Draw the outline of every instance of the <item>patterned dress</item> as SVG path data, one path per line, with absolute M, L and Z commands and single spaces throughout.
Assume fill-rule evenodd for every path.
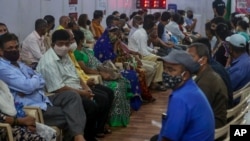
M 110 113 L 109 121 L 109 125 L 112 126 L 127 126 L 129 122 L 130 110 L 129 99 L 133 96 L 132 93 L 129 92 L 129 83 L 126 79 L 122 78 L 120 78 L 114 81 L 107 81 L 103 80 L 104 85 L 110 88 L 114 91 L 114 98 Z M 79 50 L 75 50 L 74 54 L 77 61 L 83 61 L 86 66 L 92 69 L 97 69 L 98 66 L 102 64 L 101 63 L 98 59 L 94 57 L 93 52 L 88 49 L 84 48 L 80 52 Z

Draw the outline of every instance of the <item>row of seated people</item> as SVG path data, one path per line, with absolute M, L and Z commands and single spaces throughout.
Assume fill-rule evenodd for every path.
M 50 103 L 49 99 L 44 94 L 43 88 L 46 84 L 46 90 L 49 92 L 62 93 L 68 90 L 74 91 L 78 93 L 82 96 L 82 99 L 87 118 L 85 132 L 85 136 L 86 140 L 94 140 L 91 135 L 97 132 L 90 129 L 91 127 L 95 127 L 96 122 L 100 123 L 99 132 L 103 133 L 105 121 L 105 115 L 107 118 L 109 109 L 111 109 L 109 124 L 112 126 L 125 126 L 128 124 L 130 111 L 129 100 L 135 94 L 140 95 L 138 80 L 135 72 L 131 71 L 127 71 L 123 72 L 124 77 L 128 78 L 130 82 L 122 77 L 118 77 L 115 81 L 107 72 L 101 72 L 96 69 L 91 70 L 97 73 L 103 75 L 104 80 L 108 80 L 103 84 L 107 87 L 93 84 L 93 80 L 89 80 L 75 61 L 75 67 L 69 58 L 69 56 L 74 56 L 72 51 L 77 48 L 81 48 L 84 40 L 83 32 L 75 32 L 75 39 L 71 31 L 61 30 L 57 30 L 52 37 L 53 49 L 51 48 L 43 55 L 44 61 L 40 60 L 36 70 L 42 73 L 45 78 L 46 83 L 44 84 L 44 81 L 40 74 L 33 71 L 22 63 L 18 61 L 19 57 L 19 43 L 17 37 L 13 34 L 6 33 L 1 37 L 4 50 L 2 61 L 3 65 L 1 66 L 7 65 L 5 70 L 1 69 L 1 73 L 5 73 L 7 68 L 13 71 L 8 75 L 3 75 L 1 79 L 7 83 L 15 97 L 15 101 L 18 101 L 26 105 L 38 106 L 44 111 L 45 123 L 49 125 L 53 125 L 61 127 L 60 123 L 55 122 L 55 120 L 51 119 L 51 115 L 57 113 L 53 110 L 47 110 L 53 105 L 58 105 L 58 103 Z M 37 20 L 36 27 L 45 28 L 37 23 L 45 24 L 44 20 Z M 61 57 L 61 59 L 66 59 L 61 64 L 57 64 L 56 60 L 60 59 L 57 55 Z M 19 82 L 23 80 L 23 87 L 17 86 L 15 82 Z M 17 74 L 17 80 L 9 78 L 16 74 Z M 94 97 L 94 102 L 85 98 Z M 50 98 L 51 102 L 55 102 L 54 98 L 59 98 L 57 97 Z M 114 90 L 114 95 L 111 91 L 108 87 L 109 87 Z M 71 52 L 67 49 L 71 44 Z M 64 97 L 68 97 L 70 93 L 66 93 Z M 61 99 L 64 94 L 58 94 Z M 94 119 L 98 117 L 103 117 L 95 121 Z M 31 97 L 25 95 L 33 93 Z M 145 98 L 152 99 L 151 95 Z M 25 62 L 33 67 L 33 63 L 30 64 L 25 61 Z M 98 64 L 98 60 L 94 67 L 96 68 Z M 85 54 L 80 53 L 79 55 L 87 55 L 85 51 Z M 12 56 L 13 57 L 8 56 L 8 51 Z M 45 57 L 47 53 L 51 57 Z M 68 123 L 68 126 L 72 126 L 72 123 Z M 5 63 L 10 60 L 11 64 Z M 22 50 L 25 45 L 24 41 L 23 43 Z M 35 32 L 40 34 L 40 30 Z M 24 87 L 27 83 L 29 87 Z M 101 93 L 106 96 L 101 97 Z M 76 140 L 80 136 L 75 136 Z M 93 105 L 97 102 L 97 106 Z M 69 110 L 72 112 L 77 110 Z M 74 63 L 74 58 L 71 59 Z M 73 69 L 78 68 L 78 71 Z M 73 47 L 74 45 L 79 45 L 77 46 Z M 48 71 L 47 68 L 51 68 Z M 33 100 L 37 102 L 35 104 Z M 59 99 L 57 102 L 61 102 Z M 98 136 L 102 136 L 99 133 Z M 88 87 L 89 85 L 92 90 Z M 93 55 L 89 57 L 94 57 Z M 35 78 L 38 80 L 33 80 Z M 39 81 L 35 83 L 34 81 Z M 96 115 L 97 113 L 101 115 Z M 84 117 L 82 119 L 84 122 Z M 87 129 L 87 124 L 89 125 Z M 5 47 L 6 44 L 7 50 Z M 99 120 L 103 121 L 98 122 Z M 77 44 L 75 42 L 76 39 Z
M 136 30 L 128 39 L 129 45 L 127 46 L 119 40 L 120 36 L 119 29 L 115 26 L 113 20 L 107 22 L 109 26 L 95 44 L 93 51 L 82 47 L 84 41 L 84 37 L 82 33 L 77 31 L 72 32 L 68 31 L 69 38 L 63 38 L 64 42 L 55 42 L 58 40 L 53 40 L 53 35 L 56 36 L 56 32 L 53 33 L 52 38 L 52 48 L 48 49 L 46 53 L 42 57 L 38 64 L 37 69 L 44 76 L 46 83 L 46 89 L 50 92 L 62 92 L 55 89 L 56 88 L 61 89 L 59 82 L 65 81 L 69 75 L 57 79 L 58 72 L 62 73 L 60 69 L 59 70 L 57 64 L 51 64 L 52 60 L 51 54 L 55 53 L 59 56 L 61 56 L 58 61 L 64 65 L 60 66 L 69 72 L 65 73 L 80 78 L 83 83 L 84 81 L 83 74 L 86 71 L 92 72 L 96 74 L 101 74 L 105 81 L 106 75 L 98 71 L 98 62 L 104 62 L 107 60 L 120 61 L 135 60 L 137 57 L 131 58 L 131 54 L 135 54 L 140 56 L 137 62 L 141 62 L 142 67 L 148 63 L 143 63 L 143 61 L 150 61 L 163 68 L 162 63 L 158 59 L 159 57 L 149 52 L 155 50 L 148 47 L 147 38 L 147 34 L 150 35 L 155 32 L 155 28 L 154 17 L 151 15 L 144 16 L 143 27 Z M 228 98 L 231 94 L 227 91 L 227 87 L 225 85 L 225 79 L 222 79 L 215 74 L 213 70 L 209 67 L 212 61 L 211 56 L 206 52 L 206 48 L 203 52 L 200 50 L 202 45 L 194 44 L 189 47 L 188 51 L 201 66 L 195 79 L 197 83 L 207 97 L 211 107 L 212 107 L 214 113 L 216 128 L 223 126 L 226 122 L 226 110 L 229 106 L 231 102 L 228 103 Z M 245 45 L 245 41 L 237 35 L 228 40 L 229 43 L 237 48 L 242 48 L 241 44 Z M 129 84 L 131 88 L 137 85 L 131 85 L 135 80 L 130 79 L 135 77 L 131 74 L 135 74 L 135 71 L 123 71 L 122 76 L 131 82 Z M 75 70 L 73 75 L 72 71 L 72 65 L 67 66 L 68 62 L 63 59 L 70 56 L 74 63 L 74 55 L 79 64 L 79 67 L 75 62 L 75 67 L 78 73 Z M 228 75 L 222 67 L 222 75 L 229 77 L 233 77 L 234 73 Z M 211 81 L 204 76 L 207 76 L 217 83 L 207 83 Z M 66 85 L 73 87 L 71 82 L 75 83 L 76 82 L 71 80 Z M 67 36 L 65 31 L 57 30 L 62 33 L 65 32 L 65 37 Z M 77 47 L 72 46 L 76 40 Z M 161 77 L 162 71 L 156 73 Z M 244 42 L 235 42 L 235 37 L 236 39 Z M 210 75 L 202 75 L 206 73 L 210 71 Z M 135 88 L 134 95 L 139 88 L 134 87 Z M 144 74 L 139 70 L 134 69 L 139 73 Z M 91 82 L 85 81 L 91 87 Z M 168 84 L 168 87 L 173 87 L 172 84 Z M 70 51 L 67 49 L 71 44 Z M 244 82 L 248 79 L 246 76 Z M 91 62 L 96 59 L 95 63 Z M 58 39 L 60 37 L 57 32 Z M 49 63 L 49 66 L 44 65 Z M 107 85 L 108 87 L 108 83 L 103 83 Z M 99 104 L 97 99 L 96 103 Z M 67 43 L 66 40 L 70 40 Z M 131 65 L 127 66 L 131 68 Z M 211 90 L 215 90 L 212 93 Z M 243 50 L 241 53 L 244 54 Z

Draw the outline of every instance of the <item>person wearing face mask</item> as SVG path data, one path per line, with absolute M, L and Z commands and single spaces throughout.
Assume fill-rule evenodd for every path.
M 185 26 L 187 30 L 187 32 L 193 32 L 196 26 L 197 20 L 196 18 L 193 18 L 193 11 L 192 10 L 188 10 L 187 13 L 187 17 L 185 19 L 186 26 Z
M 35 69 L 38 62 L 43 55 L 46 51 L 46 48 L 44 42 L 44 37 L 47 31 L 47 25 L 48 27 L 47 21 L 46 21 L 43 19 L 37 19 L 35 23 L 35 30 L 26 37 L 23 42 L 21 46 L 21 50 L 20 54 L 21 56 L 21 60 L 29 66 Z
M 227 122 L 227 116 L 226 118 L 227 113 L 228 101 L 228 93 L 227 88 L 224 82 L 220 76 L 213 70 L 209 64 L 210 60 L 210 58 L 208 48 L 205 44 L 199 43 L 193 43 L 195 44 L 191 44 L 188 48 L 187 51 L 193 58 L 193 60 L 199 63 L 201 67 L 200 68 L 196 74 L 197 75 L 195 79 L 195 81 L 202 91 L 203 91 L 209 102 L 214 114 L 215 124 L 215 128 L 219 128 L 224 126 Z
M 150 47 L 149 46 L 148 42 L 151 37 L 152 33 L 156 32 L 156 26 L 154 21 L 154 17 L 151 13 L 150 15 L 146 15 L 144 18 L 143 24 L 143 28 L 140 28 L 135 31 L 130 38 L 129 42 L 128 43 L 128 49 L 134 52 L 135 52 L 139 53 L 142 57 L 142 60 L 151 61 L 157 64 L 156 67 L 156 72 L 153 80 L 151 86 L 152 89 L 155 89 L 164 91 L 167 89 L 161 84 L 162 80 L 162 79 L 161 75 L 163 71 L 163 67 L 162 62 L 157 60 L 159 58 L 160 58 L 157 54 L 156 56 L 157 50 Z M 156 34 L 155 34 L 156 36 L 158 35 Z
M 95 40 L 93 35 L 91 31 L 91 25 L 90 27 L 91 22 L 88 18 L 88 15 L 86 14 L 81 14 L 78 19 L 78 24 L 80 28 L 80 30 L 84 33 L 85 41 L 83 44 L 83 46 L 89 48 L 93 48 L 94 45 L 96 41 Z
M 0 36 L 1 36 L 6 33 L 8 33 L 8 28 L 7 27 L 4 23 L 0 23 Z
M 107 121 L 109 112 L 110 109 L 114 98 L 114 92 L 110 89 L 107 87 L 100 84 L 95 84 L 95 80 L 93 78 L 89 78 L 85 73 L 80 67 L 75 57 L 74 52 L 77 48 L 78 46 L 75 39 L 73 32 L 71 30 L 67 30 L 70 36 L 70 45 L 68 54 L 70 58 L 70 59 L 74 65 L 78 76 L 81 80 L 83 82 L 87 84 L 88 86 L 92 91 L 93 92 L 95 101 L 98 106 L 98 112 L 99 110 L 97 117 L 102 117 L 97 119 L 97 128 L 96 126 L 97 137 L 104 137 L 104 133 L 108 132 L 111 133 L 111 130 L 105 127 L 104 126 Z M 80 32 L 82 31 L 78 30 L 76 30 Z M 87 81 L 86 78 L 86 77 L 88 77 Z
M 171 87 L 172 91 L 169 100 L 165 116 L 162 116 L 162 126 L 159 134 L 151 138 L 151 141 L 214 141 L 214 118 L 212 110 L 204 94 L 194 81 L 191 76 L 198 71 L 200 65 L 195 61 L 192 58 L 186 51 L 173 49 L 168 55 L 161 58 L 164 62 L 163 82 L 170 87 Z
M 18 61 L 19 57 L 19 44 L 17 36 L 14 34 L 9 33 L 0 37 L 0 80 L 3 80 L 9 87 L 11 92 L 14 97 L 15 102 L 21 103 L 25 106 L 34 106 L 39 107 L 42 111 L 44 120 L 46 125 L 52 126 L 56 126 L 66 131 L 64 135 L 65 140 L 84 141 L 83 132 L 85 127 L 86 121 L 86 115 L 84 109 L 82 105 L 81 97 L 74 91 L 57 91 L 52 95 L 48 97 L 45 94 L 45 89 L 51 90 L 49 86 L 45 88 L 45 80 L 41 74 L 33 70 L 22 62 Z M 54 70 L 49 67 L 45 68 L 50 72 Z M 57 79 L 52 79 L 57 83 L 62 82 Z M 60 54 L 63 54 L 64 50 L 63 52 L 60 48 Z M 60 46 L 63 43 L 58 43 Z M 60 83 L 59 85 L 65 85 Z M 51 87 L 55 88 L 57 87 L 52 86 Z M 56 72 L 57 74 L 60 72 Z M 49 49 L 52 50 L 52 48 Z
M 136 30 L 142 28 L 143 24 L 143 18 L 141 16 L 137 15 L 136 14 L 133 18 L 132 25 L 132 29 L 131 27 L 128 37 L 128 41 L 130 38 Z
M 44 37 L 44 44 L 46 48 L 47 51 L 51 46 L 51 33 L 52 35 L 51 31 L 54 29 L 55 25 L 55 18 L 51 15 L 47 15 L 44 17 L 44 21 L 45 19 L 47 23 L 48 24 L 46 33 Z
M 93 90 L 78 76 L 77 71 L 68 53 L 76 48 L 74 44 L 75 41 L 73 35 L 68 33 L 70 31 L 62 30 L 58 30 L 53 33 L 52 38 L 52 47 L 44 55 L 39 62 L 37 67 L 37 71 L 41 73 L 45 77 L 46 87 L 48 92 L 64 92 L 69 90 L 74 91 L 80 95 L 82 100 L 82 103 L 86 112 L 87 121 L 84 133 L 84 136 L 87 141 L 96 141 L 95 136 L 100 133 L 104 134 L 104 126 L 108 115 L 109 109 L 109 99 L 106 98 L 110 93 L 106 91 L 105 92 L 101 91 L 95 92 L 97 91 Z M 102 95 L 98 93 L 103 93 Z
M 246 48 L 246 41 L 244 37 L 242 35 L 238 34 L 234 34 L 226 38 L 226 42 L 228 43 L 230 56 L 231 56 L 231 60 L 230 65 L 227 69 L 228 73 L 229 73 L 230 79 L 232 83 L 233 91 L 237 91 L 238 90 L 247 84 L 250 80 L 250 74 L 249 76 L 250 70 L 250 60 L 249 56 L 246 51 L 245 46 Z M 235 104 L 239 103 L 239 100 L 234 101 L 234 105 Z

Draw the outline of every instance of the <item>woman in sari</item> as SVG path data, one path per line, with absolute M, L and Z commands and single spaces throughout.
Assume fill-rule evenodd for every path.
M 148 102 L 152 102 L 155 101 L 148 89 L 146 82 L 145 75 L 145 73 L 141 68 L 142 63 L 141 63 L 139 58 L 132 55 L 138 55 L 133 52 L 128 50 L 128 49 L 125 44 L 121 41 L 119 40 L 120 34 L 119 30 L 116 26 L 112 26 L 106 30 L 102 36 L 97 42 L 95 45 L 94 50 L 95 56 L 102 62 L 106 61 L 107 60 L 111 60 L 115 62 L 122 62 L 125 69 L 122 73 L 124 77 L 128 79 L 132 82 L 138 81 L 137 86 L 133 85 L 131 86 L 134 87 L 139 87 L 138 91 L 134 91 L 134 94 L 139 93 L 140 90 L 142 99 Z M 134 73 L 137 73 L 137 77 L 132 77 L 134 78 L 129 77 Z
M 82 45 L 84 41 L 84 36 L 82 32 L 78 30 L 79 31 L 74 31 L 75 40 L 76 40 L 78 46 L 76 50 L 74 52 L 75 57 L 77 60 L 81 68 L 88 74 L 100 74 L 102 77 L 104 85 L 110 88 L 114 91 L 114 98 L 112 106 L 110 111 L 109 124 L 111 126 L 126 126 L 129 122 L 130 109 L 129 100 L 132 96 L 132 95 L 133 94 L 128 92 L 129 89 L 128 84 L 129 82 L 125 79 L 121 77 L 114 80 L 109 76 L 110 74 L 106 72 L 99 71 L 97 68 L 102 65 L 100 61 L 94 57 L 93 53 L 94 52 L 82 46 Z

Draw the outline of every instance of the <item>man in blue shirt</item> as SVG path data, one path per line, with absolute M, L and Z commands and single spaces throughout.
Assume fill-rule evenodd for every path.
M 44 90 L 45 82 L 41 74 L 37 73 L 33 70 L 24 64 L 18 61 L 20 55 L 19 52 L 19 45 L 17 36 L 13 34 L 7 33 L 0 37 L 0 79 L 4 81 L 8 86 L 16 102 L 22 103 L 25 106 L 35 106 L 41 108 L 43 112 L 44 119 L 46 124 L 52 126 L 56 126 L 65 130 L 64 138 L 68 138 L 66 140 L 74 139 L 74 141 L 85 141 L 83 134 L 86 122 L 86 115 L 82 105 L 81 97 L 76 93 L 71 91 L 67 91 L 55 94 L 46 98 Z
M 159 137 L 158 136 L 158 141 L 214 141 L 214 133 L 215 125 L 214 116 L 211 108 L 204 94 L 191 78 L 192 74 L 198 71 L 199 67 L 198 63 L 194 61 L 190 55 L 184 51 L 180 50 L 173 50 L 169 55 L 162 58 L 164 62 L 164 68 L 163 79 L 166 85 L 167 85 L 173 89 L 173 91 L 169 98 L 169 102 L 166 114 L 166 117 L 162 119 L 162 126 Z
M 233 90 L 234 91 L 238 90 L 248 83 L 250 80 L 250 60 L 249 56 L 246 51 L 246 41 L 244 37 L 242 35 L 238 34 L 234 34 L 226 38 L 227 43 L 228 41 L 229 47 L 229 51 L 232 61 L 230 66 L 228 69 L 228 70 L 232 84 Z

